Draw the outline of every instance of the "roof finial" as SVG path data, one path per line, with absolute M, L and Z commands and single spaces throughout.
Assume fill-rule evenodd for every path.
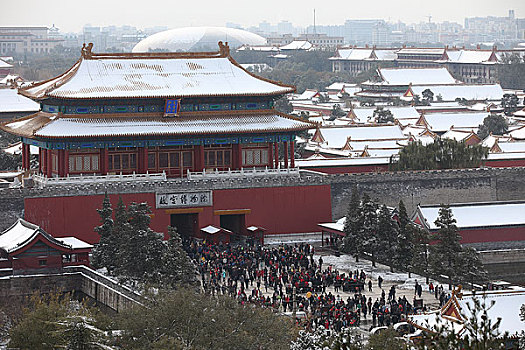
M 82 47 L 81 52 L 83 58 L 90 58 L 92 57 L 92 53 L 93 43 L 89 43 L 86 47 L 86 43 L 84 43 Z
M 220 41 L 218 43 L 219 49 L 219 53 L 221 57 L 228 57 L 230 54 L 230 49 L 228 45 L 228 42 L 222 43 L 224 42 Z

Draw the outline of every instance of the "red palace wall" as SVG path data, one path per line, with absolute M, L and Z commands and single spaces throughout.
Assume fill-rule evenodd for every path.
M 488 167 L 524 167 L 525 165 L 525 159 L 513 159 L 511 160 L 487 160 L 484 165 Z
M 525 240 L 525 225 L 520 227 L 491 227 L 476 229 L 461 229 L 459 233 L 462 237 L 461 243 L 495 242 L 502 241 L 521 241 Z
M 199 229 L 208 225 L 220 226 L 220 216 L 213 213 L 217 210 L 240 210 L 249 209 L 251 213 L 245 214 L 246 226 L 254 225 L 266 228 L 268 234 L 312 232 L 318 231 L 317 223 L 332 221 L 330 184 L 317 186 L 300 186 L 213 190 L 213 206 L 203 207 L 199 215 Z M 47 232 L 56 237 L 73 236 L 90 243 L 98 243 L 98 236 L 92 229 L 100 224 L 100 218 L 96 210 L 101 207 L 104 195 L 88 195 L 86 196 L 25 198 L 25 219 L 41 227 Z M 151 228 L 156 231 L 166 233 L 170 220 L 169 209 L 155 209 L 155 193 L 134 193 L 121 195 L 126 205 L 132 202 L 147 202 L 152 208 Z M 110 200 L 114 209 L 117 203 L 119 195 L 110 195 Z

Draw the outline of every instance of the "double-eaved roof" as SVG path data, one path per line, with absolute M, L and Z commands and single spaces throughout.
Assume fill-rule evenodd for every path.
M 225 96 L 249 96 L 280 95 L 295 91 L 294 87 L 257 77 L 244 69 L 229 56 L 229 52 L 221 47 L 221 51 L 208 53 L 172 53 L 94 54 L 89 51 L 80 58 L 71 69 L 58 77 L 21 89 L 19 93 L 34 99 L 56 98 L 63 99 L 139 98 L 167 98 Z
M 218 112 L 205 114 L 194 112 L 185 113 L 177 118 L 164 118 L 160 115 L 147 117 L 143 116 L 111 117 L 67 116 L 57 117 L 52 114 L 42 112 L 5 124 L 4 129 L 14 134 L 25 137 L 50 138 L 82 138 L 89 137 L 100 138 L 109 137 L 146 136 L 191 135 L 245 133 L 282 132 L 299 131 L 311 128 L 312 124 L 278 112 L 274 110 L 262 110 L 249 113 L 245 111 L 229 111 L 225 113 Z

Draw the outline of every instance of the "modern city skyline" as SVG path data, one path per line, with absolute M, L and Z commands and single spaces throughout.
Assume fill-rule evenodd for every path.
M 35 0 L 29 0 L 22 2 L 9 2 L 4 5 L 3 15 L 0 21 L 3 26 L 28 25 L 50 25 L 54 23 L 63 32 L 79 32 L 86 23 L 94 26 L 121 25 L 127 24 L 142 28 L 160 25 L 172 28 L 176 27 L 209 25 L 222 26 L 229 21 L 245 27 L 256 25 L 264 20 L 274 23 L 287 20 L 297 26 L 307 27 L 313 23 L 313 10 L 316 9 L 316 23 L 320 25 L 342 24 L 348 19 L 364 19 L 377 18 L 392 22 L 418 23 L 429 20 L 430 15 L 433 22 L 451 21 L 463 24 L 466 17 L 507 16 L 509 9 L 514 9 L 516 17 L 525 17 L 525 6 L 521 0 L 505 0 L 495 2 L 468 0 L 460 2 L 449 0 L 444 0 L 438 3 L 426 3 L 416 6 L 413 1 L 403 0 L 395 2 L 380 0 L 369 6 L 348 2 L 329 4 L 322 6 L 317 2 L 312 0 L 283 2 L 269 0 L 262 3 L 227 0 L 221 2 L 202 0 L 198 6 L 195 2 L 177 2 L 162 0 L 152 0 L 146 3 L 135 1 L 109 1 L 94 0 L 89 2 L 58 0 L 43 2 Z

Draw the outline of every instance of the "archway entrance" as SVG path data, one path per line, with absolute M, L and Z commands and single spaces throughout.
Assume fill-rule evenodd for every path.
M 245 214 L 233 214 L 231 215 L 220 215 L 220 227 L 227 229 L 231 231 L 236 235 L 232 237 L 232 240 L 237 240 L 241 237 L 245 236 Z
M 198 213 L 189 213 L 185 214 L 170 214 L 170 225 L 176 228 L 178 232 L 184 240 L 190 237 L 196 236 L 198 232 Z

